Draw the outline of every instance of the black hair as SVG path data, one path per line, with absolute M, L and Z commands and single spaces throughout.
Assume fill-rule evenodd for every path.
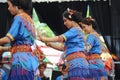
M 82 13 L 78 11 L 70 9 L 67 9 L 67 10 L 63 12 L 62 16 L 70 20 L 74 21 L 78 23 L 82 21 L 83 17 L 82 18 Z
M 65 70 L 66 69 L 66 65 L 64 64 L 63 63 L 62 70 Z
M 59 65 L 58 66 L 58 67 L 62 66 L 62 70 L 65 70 L 66 69 L 66 65 L 65 64 L 61 64 Z
M 7 0 L 9 1 L 15 6 L 16 6 L 20 9 L 22 9 L 26 12 L 30 14 L 30 13 L 32 9 L 32 0 Z
M 43 67 L 46 68 L 47 67 L 47 63 L 46 62 L 42 62 L 38 67 L 39 68 Z
M 95 20 L 95 19 L 88 17 L 84 18 L 81 22 L 84 24 L 88 25 L 92 25 L 95 30 L 96 23 L 97 24 Z

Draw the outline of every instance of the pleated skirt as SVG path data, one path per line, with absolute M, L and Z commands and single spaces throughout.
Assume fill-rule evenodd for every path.
M 91 79 L 98 80 L 102 80 L 104 77 L 104 80 L 106 79 L 108 74 L 107 75 L 107 70 L 105 70 L 104 64 L 102 60 L 100 59 L 95 59 L 93 60 L 88 60 L 89 64 L 89 73 L 90 71 L 89 78 Z
M 11 69 L 9 75 L 8 80 L 34 80 L 34 72 L 33 71 L 29 71 L 22 68 L 22 66 L 18 65 L 14 65 Z
M 89 80 L 88 75 L 89 77 L 89 66 L 87 60 L 85 58 L 81 58 L 80 57 L 73 59 L 69 61 L 68 62 L 69 69 L 68 70 L 68 80 Z

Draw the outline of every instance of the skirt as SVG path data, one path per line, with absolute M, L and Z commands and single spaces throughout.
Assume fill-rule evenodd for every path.
M 106 79 L 107 77 L 107 71 L 105 70 L 103 61 L 100 59 L 96 59 L 92 60 L 88 60 L 89 64 L 89 69 L 90 75 L 89 73 L 89 78 L 97 80 L 102 80 L 103 78 Z
M 88 75 L 89 75 L 89 66 L 87 60 L 85 59 L 85 56 L 83 56 L 84 54 L 83 52 L 79 52 L 79 53 L 77 52 L 77 53 L 73 53 L 73 54 L 68 55 L 68 57 L 67 57 L 68 66 L 70 67 L 68 68 L 68 80 L 88 80 Z M 68 59 L 69 56 L 71 56 L 71 58 Z M 79 56 L 78 54 L 80 54 Z M 71 56 L 72 55 L 72 56 Z M 76 55 L 77 55 L 77 56 Z M 82 56 L 81 56 L 82 55 Z
M 29 71 L 22 68 L 22 66 L 18 65 L 14 65 L 11 69 L 9 75 L 8 80 L 34 80 L 34 72 L 33 71 Z

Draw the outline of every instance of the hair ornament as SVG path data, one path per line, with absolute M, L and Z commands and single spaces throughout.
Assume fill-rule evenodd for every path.
M 68 16 L 71 20 L 72 16 L 71 15 Z
M 68 7 L 67 9 L 68 13 L 70 10 Z
M 70 15 L 67 16 L 71 19 L 72 18 L 71 14 L 69 13 L 70 11 L 70 9 L 68 7 L 67 10 L 68 12 Z
M 88 21 L 95 21 L 95 19 L 89 17 L 85 19 Z
M 67 8 L 67 10 L 70 15 L 67 16 L 71 19 L 73 14 L 77 11 Z
M 68 13 L 71 15 L 75 14 L 76 11 L 71 9 L 67 8 Z
M 95 21 L 95 19 L 91 18 L 90 17 L 91 21 Z

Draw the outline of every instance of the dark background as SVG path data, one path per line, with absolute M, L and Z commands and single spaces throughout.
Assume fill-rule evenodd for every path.
M 67 29 L 63 24 L 62 15 L 63 11 L 67 9 L 69 6 L 69 8 L 77 10 L 82 12 L 84 17 L 86 16 L 87 6 L 89 3 L 92 17 L 96 19 L 97 23 L 96 30 L 101 33 L 101 34 L 104 38 L 107 45 L 111 53 L 115 54 L 116 55 L 120 58 L 120 0 L 110 0 L 104 1 L 100 0 L 102 1 L 95 1 L 97 2 L 91 1 L 80 1 L 64 2 L 58 3 L 60 2 L 43 2 L 39 3 L 35 2 L 34 1 L 33 6 L 37 12 L 37 13 L 39 17 L 40 22 L 42 22 L 47 23 L 50 28 L 58 35 L 65 32 Z M 12 22 L 13 15 L 12 17 L 7 9 L 8 7 L 7 3 L 0 3 L 0 38 L 4 36 L 6 36 L 5 35 L 9 29 Z M 119 77 L 120 75 L 120 66 L 118 65 L 116 65 L 115 70 L 116 68 L 115 74 L 116 72 L 116 79 L 120 79 Z

